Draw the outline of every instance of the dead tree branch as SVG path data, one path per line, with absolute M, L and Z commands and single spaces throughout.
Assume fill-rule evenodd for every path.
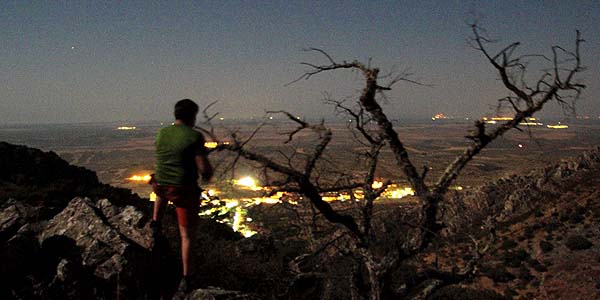
M 500 75 L 503 85 L 516 96 L 503 99 L 513 106 L 515 113 L 511 120 L 504 123 L 487 133 L 484 123 L 479 120 L 475 122 L 476 134 L 469 136 L 474 143 L 466 149 L 464 153 L 455 159 L 446 169 L 443 175 L 438 179 L 433 190 L 435 194 L 444 194 L 455 179 L 468 162 L 492 141 L 501 136 L 511 129 L 518 128 L 519 124 L 539 111 L 543 109 L 544 105 L 553 99 L 560 103 L 565 102 L 565 98 L 572 96 L 577 100 L 585 86 L 575 81 L 575 75 L 584 70 L 582 66 L 579 51 L 581 43 L 584 41 L 577 30 L 574 52 L 569 52 L 557 46 L 553 47 L 553 64 L 554 74 L 544 73 L 541 78 L 535 85 L 536 89 L 522 89 L 516 86 L 515 82 L 510 79 L 515 66 L 520 66 L 522 57 L 514 59 L 510 57 L 520 43 L 514 43 L 501 50 L 498 54 L 491 56 L 485 45 L 490 41 L 483 36 L 477 24 L 472 24 L 473 39 L 476 44 L 476 49 L 483 53 L 483 54 Z M 557 54 L 557 49 L 562 49 L 574 61 L 573 65 L 562 73 L 558 70 L 560 64 Z M 566 95 L 565 92 L 572 92 L 572 95 Z M 564 73 L 564 79 L 560 76 Z

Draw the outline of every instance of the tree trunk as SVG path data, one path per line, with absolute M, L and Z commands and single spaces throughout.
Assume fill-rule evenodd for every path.
M 370 300 L 380 300 L 381 294 L 381 288 L 379 278 L 379 269 L 375 260 L 374 256 L 366 249 L 363 254 L 363 258 L 366 259 L 364 263 L 367 270 L 368 274 L 367 278 L 370 286 L 369 297 Z
M 419 246 L 419 250 L 424 250 L 430 244 L 437 234 L 442 228 L 437 222 L 438 212 L 438 206 L 441 201 L 443 196 L 437 194 L 431 193 L 424 197 L 420 197 L 423 204 L 422 211 L 422 227 L 421 242 Z

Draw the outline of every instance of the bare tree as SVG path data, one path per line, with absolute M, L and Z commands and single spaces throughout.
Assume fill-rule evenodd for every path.
M 411 159 L 401 137 L 379 103 L 382 96 L 399 82 L 419 83 L 411 79 L 407 73 L 381 76 L 379 69 L 355 60 L 338 62 L 322 49 L 312 48 L 307 50 L 324 56 L 326 64 L 301 63 L 310 69 L 295 81 L 309 78 L 325 72 L 347 69 L 357 71 L 364 79 L 363 88 L 354 105 L 347 105 L 347 101 L 340 101 L 327 98 L 326 102 L 333 104 L 337 111 L 350 117 L 356 140 L 368 147 L 363 156 L 367 166 L 361 178 L 348 177 L 342 182 L 335 182 L 329 185 L 320 183 L 317 169 L 317 165 L 324 160 L 324 153 L 332 138 L 332 132 L 324 123 L 312 124 L 284 111 L 272 112 L 268 114 L 282 114 L 297 125 L 296 129 L 286 134 L 290 143 L 300 131 L 311 130 L 318 139 L 311 152 L 302 159 L 302 164 L 292 163 L 293 158 L 286 156 L 284 162 L 248 149 L 247 144 L 258 131 L 261 126 L 244 141 L 234 134 L 230 136 L 231 144 L 221 145 L 216 150 L 228 150 L 237 154 L 235 161 L 241 158 L 258 163 L 264 170 L 277 173 L 284 178 L 269 182 L 276 190 L 298 193 L 308 200 L 330 222 L 344 228 L 353 243 L 351 251 L 360 257 L 368 273 L 369 299 L 381 299 L 381 276 L 401 260 L 409 258 L 429 247 L 443 226 L 439 221 L 439 207 L 449 189 L 464 167 L 490 143 L 513 128 L 519 130 L 520 123 L 544 108 L 547 103 L 554 101 L 566 107 L 572 107 L 585 86 L 577 82 L 576 75 L 583 71 L 580 56 L 580 44 L 584 41 L 577 32 L 574 50 L 569 51 L 559 46 L 552 47 L 552 55 L 548 57 L 541 55 L 516 55 L 519 43 L 513 43 L 493 54 L 489 48 L 492 41 L 475 22 L 471 26 L 473 47 L 482 54 L 498 74 L 504 86 L 511 95 L 498 101 L 508 103 L 513 114 L 510 120 L 492 127 L 480 120 L 475 121 L 473 131 L 466 136 L 469 142 L 464 151 L 451 162 L 437 179 L 426 180 L 427 166 L 420 172 Z M 393 155 L 397 169 L 411 185 L 421 203 L 419 222 L 413 226 L 420 231 L 417 244 L 409 249 L 397 249 L 383 255 L 377 255 L 372 251 L 373 233 L 373 212 L 374 202 L 386 189 L 391 182 L 384 183 L 381 187 L 372 188 L 381 151 L 387 146 Z M 351 191 L 360 188 L 364 193 L 364 201 L 360 201 L 360 216 L 355 216 L 339 212 L 323 199 L 323 193 L 333 191 Z M 529 59 L 539 59 L 549 64 L 537 80 L 529 84 L 525 77 Z M 486 248 L 474 240 L 476 253 L 465 269 L 454 274 L 452 278 L 463 278 L 472 272 L 477 259 Z M 208 122 L 215 116 L 204 112 Z M 211 130 L 207 130 L 213 139 L 218 139 Z

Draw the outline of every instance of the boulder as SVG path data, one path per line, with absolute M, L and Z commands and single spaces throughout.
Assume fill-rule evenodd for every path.
M 134 227 L 125 234 L 119 231 L 119 227 L 126 227 L 128 223 L 141 215 L 132 208 L 118 210 L 107 201 L 102 201 L 97 205 L 87 198 L 74 198 L 63 211 L 50 220 L 39 237 L 43 250 L 48 255 L 47 262 L 56 262 L 54 269 L 58 268 L 57 279 L 65 278 L 63 270 L 67 264 L 60 259 L 68 255 L 64 253 L 53 253 L 62 248 L 70 249 L 68 257 L 72 260 L 80 260 L 81 265 L 90 269 L 94 276 L 104 281 L 118 293 L 128 298 L 137 297 L 144 293 L 144 289 L 147 272 L 146 268 L 150 265 L 150 250 L 148 245 L 152 244 L 151 236 L 148 231 L 144 238 L 143 229 L 138 230 Z M 137 243 L 134 238 L 142 242 Z M 104 211 L 109 212 L 106 216 Z
M 225 290 L 218 288 L 210 287 L 205 289 L 198 289 L 193 291 L 181 299 L 186 300 L 247 300 L 258 300 L 261 299 L 253 295 L 241 293 L 242 292 Z
M 9 200 L 9 201 L 0 212 L 0 241 L 4 242 L 14 235 L 21 226 L 24 225 L 25 220 L 22 215 L 22 213 L 17 204 L 13 200 Z
M 147 249 L 151 249 L 153 241 L 151 237 L 152 233 L 149 224 L 149 216 L 135 207 L 130 205 L 123 207 L 114 206 L 108 199 L 102 199 L 97 202 L 97 205 L 113 228 L 117 229 L 122 234 L 129 239 Z

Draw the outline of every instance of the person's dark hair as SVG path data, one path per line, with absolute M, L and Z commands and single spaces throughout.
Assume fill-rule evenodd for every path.
M 189 99 L 182 99 L 175 104 L 174 114 L 176 119 L 181 120 L 185 122 L 191 122 L 199 111 L 199 107 L 196 103 Z

